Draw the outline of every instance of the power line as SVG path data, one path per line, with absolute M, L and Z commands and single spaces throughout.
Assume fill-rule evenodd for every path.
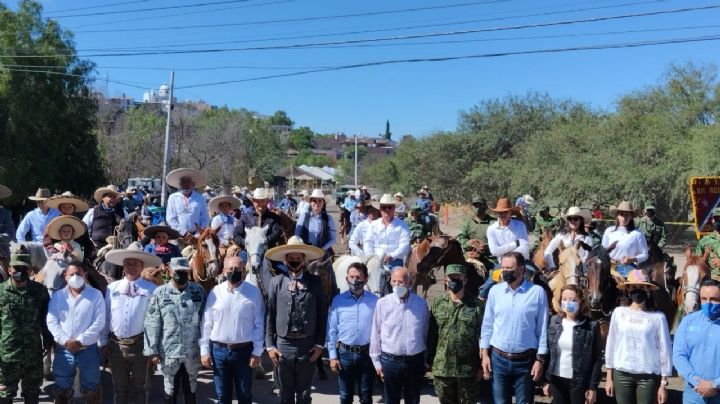
M 54 18 L 72 18 L 77 17 L 98 16 L 122 14 L 139 13 L 150 11 L 165 11 L 173 9 L 195 8 L 216 5 L 226 4 L 243 3 L 254 0 L 223 0 L 225 1 L 220 1 L 189 4 L 183 5 L 167 6 L 127 10 L 107 11 L 77 14 L 63 15 L 54 15 L 49 17 Z
M 370 62 L 340 66 L 324 69 L 306 70 L 306 71 L 263 76 L 244 79 L 213 82 L 177 87 L 179 90 L 184 89 L 214 86 L 272 79 L 286 77 L 298 76 L 331 71 L 346 70 L 367 67 L 409 63 L 439 62 L 468 59 L 493 58 L 510 56 L 557 53 L 596 50 L 630 48 L 699 42 L 714 41 L 720 40 L 720 35 L 698 37 L 624 43 L 543 49 L 520 51 L 500 52 L 470 55 L 426 58 L 401 59 Z
M 95 9 L 123 5 L 138 3 L 142 3 L 147 2 L 152 0 L 135 0 L 131 1 L 126 1 L 99 5 L 83 7 L 67 9 L 55 10 L 51 10 L 47 13 L 60 13 L 76 11 L 83 10 Z
M 200 71 L 223 70 L 237 69 L 260 70 L 297 70 L 318 69 L 327 68 L 330 66 L 300 66 L 296 67 L 286 66 L 255 66 L 239 65 L 237 66 L 218 66 L 196 67 L 185 68 L 167 67 L 152 67 L 130 66 L 96 66 L 96 69 L 110 69 L 133 70 L 151 70 L 168 71 L 172 70 L 181 71 Z M 6 67 L 13 68 L 60 68 L 65 69 L 67 65 L 38 65 L 16 64 L 0 64 L 0 68 Z
M 97 80 L 110 82 L 115 84 L 119 84 L 140 89 L 146 90 L 147 88 L 143 86 L 134 84 L 131 82 L 126 82 L 111 80 L 101 79 L 90 77 L 83 75 L 74 74 L 65 72 L 61 72 L 44 70 L 22 69 L 10 68 L 5 68 L 0 65 L 0 72 L 5 71 L 15 72 L 36 73 L 46 74 L 53 75 L 58 75 L 72 77 L 79 77 L 88 79 L 93 81 L 97 81 Z M 136 84 L 142 84 L 141 82 Z

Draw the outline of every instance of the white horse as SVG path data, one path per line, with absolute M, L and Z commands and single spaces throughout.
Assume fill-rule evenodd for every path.
M 374 255 L 357 256 L 351 255 L 344 255 L 337 258 L 333 264 L 333 269 L 340 293 L 342 293 L 348 290 L 347 282 L 345 282 L 347 271 L 350 265 L 354 263 L 364 263 L 368 270 L 368 278 L 365 289 L 379 296 L 383 295 L 386 277 L 388 276 L 385 269 L 382 265 L 380 258 Z
M 270 270 L 271 266 L 270 261 L 264 257 L 267 250 L 267 241 L 266 234 L 268 226 L 261 227 L 256 226 L 250 229 L 246 228 L 245 247 L 248 257 L 248 261 L 246 265 L 247 272 L 245 280 L 249 283 L 259 288 L 264 298 L 267 298 L 269 285 L 273 275 Z

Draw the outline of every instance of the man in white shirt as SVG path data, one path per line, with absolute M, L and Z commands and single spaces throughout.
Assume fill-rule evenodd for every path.
M 519 211 L 518 207 L 511 206 L 509 199 L 505 198 L 500 198 L 497 202 L 496 207 L 491 209 L 499 219 L 488 227 L 487 234 L 488 244 L 491 254 L 497 258 L 499 263 L 502 256 L 507 253 L 513 251 L 521 253 L 525 259 L 529 259 L 529 246 L 527 229 L 523 223 L 519 220 L 511 218 L 511 215 Z
M 66 287 L 55 292 L 50 301 L 47 318 L 47 325 L 56 343 L 54 354 L 53 373 L 55 380 L 55 403 L 69 403 L 77 367 L 80 374 L 80 384 L 85 402 L 89 404 L 100 404 L 102 400 L 100 385 L 100 355 L 98 343 L 106 322 L 106 308 L 101 292 L 86 283 L 86 270 L 80 261 L 72 261 L 65 271 Z
M 302 190 L 299 194 L 299 200 L 298 205 L 296 211 L 296 217 L 298 217 L 303 214 L 309 211 L 310 210 L 309 197 L 309 192 L 306 190 Z
M 364 206 L 360 208 L 366 210 L 367 214 L 367 218 L 359 223 L 352 232 L 349 241 L 349 247 L 352 255 L 359 256 L 364 255 L 363 248 L 363 240 L 373 221 L 378 218 L 379 212 L 374 208 L 370 206 Z
M 260 357 L 263 351 L 265 318 L 263 298 L 259 289 L 243 280 L 245 276 L 245 264 L 239 256 L 226 258 L 224 265 L 226 281 L 214 287 L 208 296 L 202 323 L 200 345 L 202 366 L 212 368 L 214 373 L 214 383 L 218 402 L 224 404 L 232 403 L 234 385 L 239 403 L 251 403 L 252 369 L 260 366 Z
M 143 268 L 160 266 L 162 262 L 160 258 L 152 254 L 140 251 L 128 250 L 112 250 L 104 257 L 109 263 L 123 267 L 124 278 L 108 285 L 105 298 L 107 320 L 105 329 L 101 337 L 104 355 L 109 358 L 113 383 L 113 390 L 116 403 L 127 403 L 130 396 L 136 404 L 147 403 L 147 374 L 149 359 L 143 355 L 143 344 L 144 320 L 147 307 L 156 285 L 140 277 Z
M 220 241 L 220 247 L 221 257 L 224 257 L 227 249 L 230 245 L 233 238 L 233 233 L 235 228 L 236 220 L 232 212 L 240 207 L 240 200 L 232 196 L 226 195 L 222 195 L 211 199 L 208 205 L 211 212 L 218 213 L 212 219 L 210 226 L 218 237 Z
M 373 221 L 363 239 L 363 250 L 366 255 L 375 255 L 381 258 L 383 264 L 392 268 L 398 266 L 403 266 L 404 261 L 410 251 L 410 232 L 406 223 L 395 216 L 395 202 L 393 198 L 390 194 L 386 194 L 381 197 L 380 204 L 380 219 Z
M 165 183 L 180 190 L 170 195 L 167 202 L 166 219 L 169 226 L 177 231 L 187 240 L 189 236 L 196 234 L 198 225 L 201 229 L 206 228 L 210 223 L 206 199 L 201 194 L 194 190 L 194 188 L 203 186 L 206 182 L 205 177 L 200 171 L 189 168 L 182 168 L 171 171 L 167 176 Z

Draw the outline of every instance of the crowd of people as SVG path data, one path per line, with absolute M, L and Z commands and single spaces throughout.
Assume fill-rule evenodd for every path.
M 602 325 L 590 313 L 587 291 L 578 285 L 564 285 L 557 299 L 559 311 L 553 314 L 538 271 L 528 259 L 540 245 L 530 242 L 527 217 L 535 201 L 527 194 L 514 204 L 502 197 L 490 209 L 482 198 L 474 198 L 475 215 L 464 223 L 457 238 L 469 259 L 476 259 L 489 269 L 487 280 L 479 291 L 468 288 L 470 265 L 451 264 L 445 267 L 444 292 L 429 304 L 413 291 L 414 273 L 406 266 L 412 244 L 429 236 L 430 190 L 421 188 L 414 206 L 405 206 L 402 194 L 384 194 L 375 205 L 365 192 L 350 192 L 342 206 L 354 215 L 347 245 L 352 255 L 378 257 L 390 281 L 380 296 L 368 290 L 369 269 L 361 260 L 351 262 L 329 292 L 323 277 L 307 271 L 310 263 L 336 256 L 337 230 L 321 189 L 302 193 L 298 202 L 290 192 L 277 206 L 268 188 L 234 189 L 232 195 L 199 194 L 206 181 L 201 171 L 184 168 L 170 172 L 165 181 L 178 190 L 169 196 L 163 221 L 147 222 L 141 247 L 104 251 L 104 260 L 122 268 L 121 275 L 102 292 L 91 285 L 93 259 L 113 235 L 114 228 L 130 214 L 120 191 L 109 185 L 94 192 L 95 207 L 70 193 L 53 196 L 46 188 L 29 197 L 38 207 L 25 216 L 16 230 L 8 213 L 0 207 L 0 229 L 5 239 L 42 243 L 49 257 L 63 267 L 64 287 L 49 291 L 31 267 L 31 256 L 24 251 L 0 250 L 7 281 L 0 285 L 0 403 L 11 402 L 22 382 L 22 395 L 27 403 L 38 403 L 43 376 L 54 379 L 54 402 L 69 403 L 76 385 L 87 403 L 102 402 L 101 367 L 110 369 L 115 403 L 147 403 L 149 377 L 157 367 L 163 375 L 164 403 L 197 402 L 197 383 L 200 367 L 212 369 L 217 402 L 251 403 L 253 375 L 265 352 L 273 366 L 281 403 L 310 403 L 315 371 L 326 349 L 330 369 L 338 375 L 339 402 L 371 403 L 375 384 L 380 380 L 385 403 L 418 403 L 426 372 L 431 371 L 434 391 L 441 403 L 532 403 L 538 386 L 556 403 L 596 403 L 604 365 L 606 372 L 604 394 L 620 403 L 668 403 L 667 383 L 674 367 L 686 381 L 683 403 L 720 403 L 720 339 L 714 338 L 720 331 L 720 283 L 710 275 L 700 286 L 700 310 L 684 316 L 671 343 L 667 320 L 655 307 L 651 294 L 657 287 L 642 268 L 651 248 L 666 245 L 664 224 L 656 217 L 654 204 L 646 203 L 642 218 L 627 200 L 609 210 L 615 221 L 600 235 L 592 212 L 572 206 L 556 219 L 541 205 L 535 219 L 535 234 L 553 236 L 542 253 L 549 274 L 558 265 L 553 258 L 554 250 L 577 245 L 583 262 L 589 250 L 599 245 L 608 251 L 615 280 L 626 301 L 613 310 L 605 336 Z M 190 279 L 190 263 L 177 245 L 190 242 L 209 226 L 219 238 L 223 254 L 218 284 L 207 291 Z M 247 281 L 249 256 L 244 247 L 248 228 L 262 227 L 269 248 L 265 254 L 276 273 L 269 284 L 257 286 Z M 141 276 L 145 268 L 164 268 L 169 282 L 158 285 Z M 720 252 L 720 225 L 697 246 Z M 285 243 L 281 215 L 296 216 L 295 236 Z M 51 374 L 43 375 L 43 355 L 53 352 Z M 720 263 L 717 256 L 708 258 L 713 276 Z M 720 210 L 714 210 L 712 223 L 720 223 Z M 0 199 L 12 192 L 0 185 Z

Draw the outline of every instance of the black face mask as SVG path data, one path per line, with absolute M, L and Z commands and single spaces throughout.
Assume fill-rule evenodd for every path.
M 457 294 L 459 292 L 463 289 L 464 285 L 463 281 L 459 279 L 449 279 L 448 282 L 447 286 L 449 290 L 453 293 Z
M 509 284 L 511 284 L 515 282 L 517 278 L 515 274 L 515 271 L 502 271 L 502 277 L 503 281 Z
M 302 268 L 303 262 L 301 261 L 288 261 L 287 264 L 288 268 L 293 272 L 299 272 Z
M 13 280 L 16 282 L 24 282 L 29 280 L 28 268 L 24 267 L 19 267 L 21 268 L 15 268 L 15 272 L 12 275 Z
M 365 282 L 360 281 L 356 281 L 352 282 L 351 281 L 347 281 L 348 286 L 351 291 L 356 291 L 360 290 L 364 288 Z
M 181 286 L 187 284 L 189 275 L 188 271 L 174 271 L 173 275 L 173 279 L 177 285 Z
M 476 216 L 480 217 L 483 216 L 486 210 L 486 207 L 477 207 L 476 206 L 475 211 Z
M 241 271 L 232 271 L 227 279 L 233 284 L 237 284 L 241 282 L 245 274 Z
M 648 296 L 646 291 L 641 289 L 634 289 L 636 290 L 631 290 L 629 293 L 629 297 L 634 303 L 639 304 L 643 303 L 647 300 Z

